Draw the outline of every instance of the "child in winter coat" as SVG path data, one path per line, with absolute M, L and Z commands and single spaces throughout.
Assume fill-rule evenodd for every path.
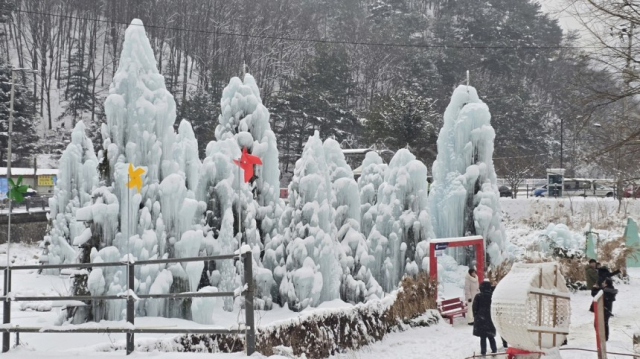
M 467 307 L 467 313 L 466 317 L 469 325 L 473 325 L 474 321 L 472 306 L 472 302 L 475 297 L 479 292 L 479 286 L 477 274 L 475 269 L 469 269 L 465 279 L 464 294 Z
M 486 341 L 488 338 L 492 353 L 497 353 L 497 347 L 495 339 L 496 333 L 496 329 L 492 321 L 491 314 L 492 293 L 493 293 L 491 283 L 485 281 L 479 285 L 480 293 L 475 296 L 472 307 L 473 308 L 474 324 L 473 335 L 480 338 L 481 350 L 481 355 L 486 355 Z

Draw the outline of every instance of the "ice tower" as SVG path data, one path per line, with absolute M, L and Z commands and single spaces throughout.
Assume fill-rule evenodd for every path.
M 90 261 L 118 262 L 128 253 L 138 260 L 168 257 L 198 256 L 203 235 L 201 231 L 193 231 L 193 224 L 202 217 L 204 205 L 197 201 L 193 190 L 197 185 L 199 166 L 195 137 L 188 123 L 182 122 L 178 136 L 173 129 L 176 118 L 176 105 L 173 97 L 166 89 L 163 75 L 158 72 L 155 57 L 141 21 L 136 18 L 127 29 L 118 68 L 111 85 L 105 105 L 106 123 L 102 125 L 103 149 L 99 154 L 100 169 L 105 185 L 95 190 L 92 206 L 82 208 L 82 219 L 91 222 L 93 231 L 100 234 L 100 244 L 92 248 Z M 180 264 L 136 268 L 136 292 L 141 294 L 191 291 L 191 277 L 200 277 L 201 272 Z M 93 295 L 116 294 L 124 291 L 126 272 L 120 267 L 94 271 L 89 275 L 89 287 Z M 190 310 L 179 301 L 147 300 L 136 303 L 139 315 L 159 315 L 174 317 L 191 318 Z M 111 301 L 103 303 L 96 301 L 93 310 L 94 319 L 120 320 L 125 305 L 124 301 Z M 146 170 L 141 191 L 127 188 L 129 163 Z
M 371 267 L 374 276 L 386 292 L 390 292 L 398 286 L 400 280 L 405 273 L 415 275 L 422 269 L 426 270 L 423 261 L 427 254 L 427 241 L 433 237 L 431 221 L 427 204 L 427 167 L 406 149 L 401 149 L 394 155 L 385 174 L 384 182 L 380 186 L 378 190 L 378 201 L 376 205 L 376 220 L 367 240 L 370 253 L 375 259 Z
M 84 245 L 91 237 L 91 231 L 81 222 L 76 221 L 76 212 L 81 208 L 92 204 L 91 194 L 98 184 L 97 160 L 91 139 L 85 134 L 85 124 L 81 121 L 76 124 L 71 136 L 71 142 L 63 153 L 60 160 L 60 170 L 53 197 L 49 200 L 50 216 L 52 223 L 50 232 L 44 239 L 44 243 L 48 248 L 48 264 L 74 263 L 78 260 L 77 254 L 72 245 Z M 58 270 L 51 270 L 54 274 Z
M 487 105 L 479 99 L 475 88 L 468 86 L 459 86 L 454 92 L 444 115 L 444 124 L 437 141 L 438 154 L 433 166 L 433 182 L 430 193 L 430 207 L 436 236 L 440 238 L 480 235 L 485 238 L 490 263 L 496 265 L 502 262 L 502 250 L 505 243 L 505 234 L 501 221 L 501 213 L 496 175 L 492 161 L 495 133 L 490 123 L 491 116 Z M 455 255 L 460 264 L 470 264 L 472 256 L 463 251 L 458 251 Z

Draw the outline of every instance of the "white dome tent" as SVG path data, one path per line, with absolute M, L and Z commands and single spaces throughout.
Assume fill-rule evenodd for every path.
M 570 294 L 564 278 L 560 272 L 556 263 L 544 263 L 530 264 L 516 263 L 506 277 L 499 283 L 494 292 L 492 301 L 491 316 L 498 333 L 508 342 L 510 347 L 528 351 L 543 351 L 559 347 L 565 340 L 569 332 L 571 310 L 570 305 Z

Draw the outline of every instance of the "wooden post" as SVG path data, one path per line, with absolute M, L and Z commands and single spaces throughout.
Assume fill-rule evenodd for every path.
M 127 305 L 126 310 L 127 322 L 134 326 L 135 315 L 134 310 L 134 298 L 133 294 L 135 277 L 134 279 L 134 265 L 131 261 L 129 253 L 127 259 L 128 257 L 129 263 L 127 264 L 128 270 L 128 282 Z M 129 331 L 126 335 L 126 349 L 127 355 L 131 354 L 134 349 L 134 333 Z
M 15 73 L 14 69 L 10 69 L 11 73 L 10 109 L 9 115 L 7 161 L 7 174 L 6 176 L 9 190 L 9 182 L 11 178 L 12 139 L 14 102 Z M 13 200 L 9 198 L 8 224 L 7 227 L 7 238 L 6 261 L 5 277 L 4 296 L 7 297 L 11 290 L 11 274 L 10 269 L 11 263 L 10 254 L 11 232 L 11 224 L 12 206 Z M 6 299 L 3 305 L 3 324 L 10 324 L 11 304 L 10 300 Z M 3 333 L 3 347 L 2 352 L 8 352 L 10 348 L 10 333 L 8 332 Z
M 244 253 L 244 277 L 247 288 L 244 294 L 245 300 L 245 324 L 247 328 L 245 336 L 246 348 L 246 352 L 247 356 L 251 356 L 255 352 L 256 344 L 256 336 L 254 316 L 254 289 L 252 269 L 252 252 L 250 251 Z
M 635 356 L 634 359 L 640 359 L 640 332 L 633 335 L 633 349 L 635 354 L 639 354 Z
M 557 324 L 557 297 L 553 297 L 553 328 L 556 328 Z M 558 268 L 557 263 L 554 267 L 554 288 L 557 288 L 558 276 Z M 556 347 L 556 344 L 557 336 L 554 332 L 553 337 L 553 347 Z
M 542 312 L 543 298 L 542 294 L 539 294 L 538 297 L 537 320 L 537 324 L 539 327 L 542 326 Z M 542 341 L 542 332 L 538 332 L 538 341 L 540 351 L 542 349 L 541 345 Z M 539 288 L 542 289 L 542 268 L 540 268 L 539 275 Z
M 594 315 L 594 320 L 596 335 L 598 359 L 607 359 L 606 346 L 605 328 L 604 307 L 603 291 L 602 290 L 594 297 L 593 301 Z
M 4 292 L 5 300 L 3 304 L 3 324 L 10 324 L 11 320 L 11 301 L 6 298 L 11 290 L 11 272 L 8 266 L 9 263 L 7 263 L 7 267 L 5 268 L 4 275 L 5 284 L 4 285 Z M 3 333 L 2 348 L 2 353 L 8 352 L 10 348 L 10 333 L 8 332 Z

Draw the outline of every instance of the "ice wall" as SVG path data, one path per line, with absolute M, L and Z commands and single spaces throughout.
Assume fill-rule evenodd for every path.
M 382 297 L 382 290 L 368 268 L 372 264 L 374 258 L 370 255 L 365 236 L 361 233 L 360 224 L 360 214 L 361 206 L 358 186 L 353 177 L 353 173 L 346 161 L 340 145 L 333 139 L 326 139 L 323 145 L 325 158 L 332 182 L 332 187 L 334 194 L 332 204 L 335 214 L 335 223 L 337 231 L 337 240 L 340 245 L 337 249 L 343 273 L 340 291 L 342 300 L 353 303 L 362 302 L 369 299 Z
M 444 115 L 444 124 L 437 141 L 438 154 L 433 166 L 433 181 L 430 194 L 430 207 L 436 234 L 439 238 L 481 235 L 486 239 L 487 251 L 492 264 L 496 265 L 502 262 L 502 253 L 505 243 L 505 234 L 501 222 L 501 213 L 496 176 L 492 159 L 495 133 L 490 123 L 491 116 L 488 107 L 479 98 L 474 87 L 459 86 L 454 92 Z M 458 255 L 457 261 L 466 260 Z
M 361 204 L 361 225 L 363 234 L 367 237 L 375 224 L 377 215 L 377 206 L 376 208 L 378 190 L 380 186 L 384 181 L 385 174 L 388 166 L 384 164 L 382 159 L 377 153 L 372 151 L 367 153 L 362 164 L 362 172 L 358 182 Z
M 401 149 L 394 156 L 385 175 L 384 181 L 378 189 L 377 215 L 375 224 L 368 237 L 367 242 L 370 253 L 374 258 L 374 262 L 371 267 L 374 276 L 387 293 L 397 287 L 399 281 L 404 274 L 417 274 L 420 269 L 424 269 L 423 260 L 427 253 L 425 249 L 427 241 L 434 237 L 427 204 L 427 167 L 406 149 Z
M 335 212 L 332 206 L 334 195 L 322 143 L 318 131 L 310 138 L 304 148 L 302 157 L 297 161 L 292 182 L 289 187 L 289 202 L 280 220 L 281 234 L 275 237 L 266 247 L 264 260 L 265 268 L 272 271 L 279 291 L 277 300 L 281 304 L 287 303 L 290 309 L 298 311 L 310 306 L 315 306 L 322 302 L 338 298 L 342 273 L 342 269 L 339 260 L 339 248 L 336 239 Z

